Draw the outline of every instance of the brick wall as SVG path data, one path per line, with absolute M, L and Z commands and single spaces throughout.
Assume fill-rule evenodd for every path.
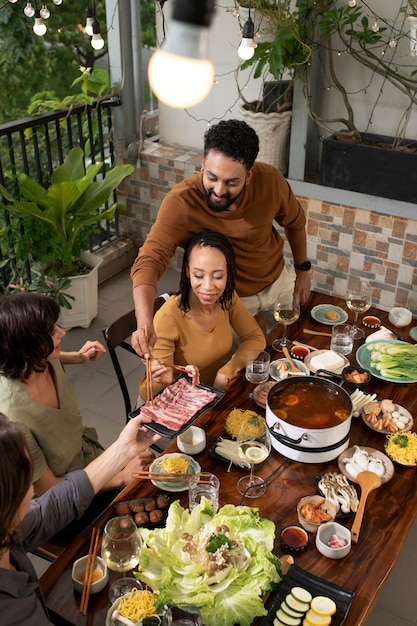
M 344 297 L 349 284 L 363 276 L 373 283 L 373 302 L 385 311 L 394 306 L 408 306 L 417 317 L 417 220 L 408 219 L 309 198 L 298 197 L 307 215 L 308 255 L 313 265 L 312 287 L 317 291 Z M 145 141 L 136 170 L 122 186 L 119 191 L 119 199 L 123 207 L 121 222 L 123 230 L 141 245 L 156 217 L 160 203 L 167 192 L 178 182 L 200 170 L 202 156 L 200 151 L 179 146 L 170 146 Z M 181 266 L 182 252 L 178 250 L 170 266 L 179 270 Z M 291 259 L 288 243 L 285 254 Z

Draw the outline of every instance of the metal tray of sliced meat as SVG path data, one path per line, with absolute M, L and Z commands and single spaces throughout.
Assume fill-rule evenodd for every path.
M 188 428 L 207 410 L 216 405 L 225 394 L 225 392 L 203 384 L 192 385 L 187 376 L 180 376 L 177 380 L 162 390 L 159 394 L 154 397 L 152 404 L 148 402 L 129 414 L 129 418 L 135 417 L 141 412 L 151 418 L 151 422 L 144 424 L 144 426 L 166 438 L 173 439 Z

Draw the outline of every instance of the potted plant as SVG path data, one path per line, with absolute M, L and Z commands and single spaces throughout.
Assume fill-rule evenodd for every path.
M 237 73 L 237 84 L 239 96 L 243 103 L 240 108 L 241 116 L 256 130 L 260 140 L 260 152 L 258 158 L 275 166 L 285 175 L 287 175 L 289 138 L 291 125 L 293 84 L 298 68 L 308 62 L 311 56 L 311 47 L 301 39 L 298 23 L 289 0 L 253 0 L 239 3 L 255 11 L 255 21 L 259 15 L 261 19 L 260 27 L 264 36 L 264 41 L 257 43 L 252 57 L 241 64 L 238 70 L 252 69 L 252 78 L 262 80 L 262 95 L 257 101 L 249 101 L 245 98 L 244 91 L 239 85 L 239 76 Z
M 8 210 L 22 219 L 25 235 L 33 252 L 32 259 L 37 265 L 36 271 L 43 277 L 69 277 L 75 300 L 71 310 L 61 309 L 61 322 L 64 328 L 69 328 L 75 325 L 87 327 L 97 313 L 98 266 L 102 259 L 86 251 L 88 247 L 88 237 L 97 231 L 100 220 L 112 219 L 118 204 L 107 205 L 112 193 L 118 186 L 135 169 L 130 165 L 118 165 L 106 171 L 106 175 L 99 180 L 95 180 L 103 166 L 101 162 L 84 165 L 84 151 L 76 146 L 68 154 L 64 162 L 52 173 L 49 187 L 45 189 L 32 178 L 20 172 L 16 176 L 20 197 L 15 197 L 4 187 L 0 185 L 0 191 L 6 201 Z

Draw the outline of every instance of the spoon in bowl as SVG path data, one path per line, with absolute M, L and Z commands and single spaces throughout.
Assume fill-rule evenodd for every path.
M 290 368 L 289 373 L 294 374 L 305 374 L 298 368 L 297 368 L 287 348 L 284 346 L 282 349 L 285 356 L 289 363 Z

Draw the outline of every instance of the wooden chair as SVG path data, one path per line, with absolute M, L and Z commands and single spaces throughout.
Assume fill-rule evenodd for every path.
M 140 358 L 128 341 L 131 335 L 137 328 L 137 324 L 134 310 L 131 310 L 107 327 L 103 329 L 103 333 L 107 346 L 116 374 L 123 397 L 126 415 L 126 423 L 128 420 L 128 416 L 136 405 L 137 391 L 135 400 L 133 405 L 118 356 L 118 350 L 123 349 Z M 166 301 L 170 295 L 166 293 L 155 299 L 154 308 L 154 314 Z

